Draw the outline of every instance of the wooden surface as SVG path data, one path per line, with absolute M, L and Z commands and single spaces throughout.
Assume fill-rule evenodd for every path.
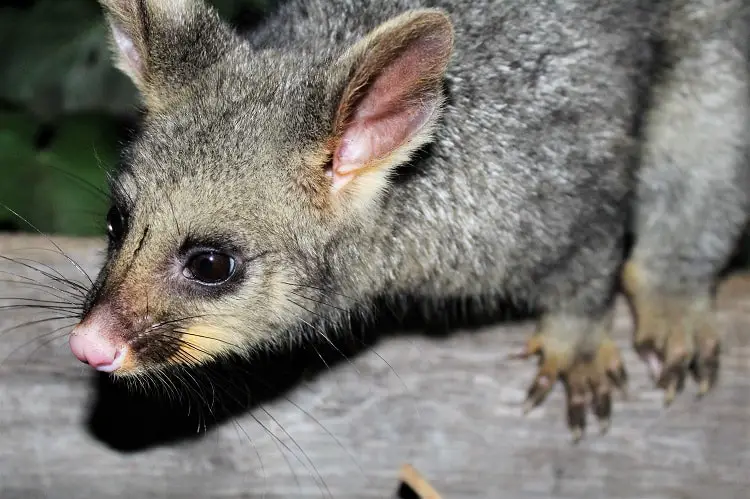
M 611 433 L 601 438 L 591 428 L 582 444 L 572 447 L 564 423 L 560 387 L 538 411 L 522 418 L 520 404 L 534 369 L 531 362 L 505 361 L 508 354 L 519 349 L 531 324 L 492 326 L 469 334 L 458 331 L 449 337 L 397 336 L 380 341 L 374 348 L 296 386 L 289 392 L 194 438 L 149 446 L 136 439 L 181 424 L 185 411 L 159 416 L 116 394 L 101 395 L 106 384 L 70 355 L 65 335 L 43 346 L 41 337 L 60 326 L 52 322 L 5 332 L 6 327 L 44 317 L 37 311 L 0 311 L 0 411 L 0 498 L 286 498 L 326 497 L 382 499 L 395 496 L 399 468 L 406 462 L 413 464 L 445 498 L 750 498 L 750 279 L 734 277 L 722 287 L 720 319 L 726 335 L 722 377 L 716 392 L 697 403 L 693 384 L 667 411 L 629 346 L 632 320 L 621 302 L 615 336 L 625 350 L 631 381 L 629 402 L 617 401 Z M 28 247 L 51 247 L 42 238 L 0 238 L 0 255 L 35 258 L 70 276 L 77 275 L 66 260 L 50 251 L 27 252 Z M 101 256 L 98 242 L 59 240 L 61 246 L 93 274 Z M 28 288 L 4 282 L 0 285 L 2 298 L 43 296 Z M 1 262 L 0 271 L 33 275 L 15 264 Z M 131 441 L 138 450 L 122 451 Z M 108 400 L 110 413 L 100 408 Z

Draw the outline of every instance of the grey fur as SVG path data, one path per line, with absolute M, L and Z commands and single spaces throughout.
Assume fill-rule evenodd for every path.
M 713 284 L 717 274 L 727 262 L 746 221 L 750 180 L 750 88 L 747 65 L 750 55 L 750 10 L 746 1 L 677 1 L 672 1 L 672 11 L 661 32 L 665 39 L 661 59 L 661 70 L 654 84 L 651 108 L 648 112 L 642 165 L 637 189 L 635 229 L 638 239 L 633 258 L 651 271 L 654 286 L 685 293 L 704 293 Z
M 121 289 L 153 289 L 160 301 L 161 319 L 218 311 L 212 323 L 249 348 L 269 345 L 321 317 L 342 325 L 348 312 L 379 297 L 464 298 L 493 303 L 502 298 L 537 309 L 545 316 L 542 329 L 565 349 L 593 353 L 599 347 L 624 257 L 624 236 L 635 208 L 636 258 L 663 289 L 689 279 L 707 287 L 725 262 L 747 218 L 748 166 L 748 5 L 740 0 L 593 0 L 545 1 L 290 0 L 241 42 L 198 3 L 185 24 L 153 24 L 150 51 L 156 61 L 170 61 L 170 50 L 191 62 L 182 82 L 179 64 L 157 64 L 161 71 L 143 90 L 149 110 L 114 188 L 128 216 L 128 237 L 113 248 L 89 305 L 106 300 L 116 302 L 122 314 L 139 315 Z M 323 218 L 295 185 L 309 154 L 330 135 L 338 99 L 352 67 L 336 62 L 350 46 L 380 24 L 406 10 L 438 6 L 449 13 L 455 29 L 454 53 L 445 78 L 446 100 L 433 142 L 408 163 L 395 170 L 388 188 L 367 211 Z M 188 293 L 173 284 L 168 270 L 186 234 L 199 238 L 230 238 L 245 257 L 245 279 L 220 297 Z M 148 356 L 148 336 L 131 330 L 130 339 L 145 364 L 159 364 Z M 107 0 L 106 4 L 128 4 L 128 0 Z

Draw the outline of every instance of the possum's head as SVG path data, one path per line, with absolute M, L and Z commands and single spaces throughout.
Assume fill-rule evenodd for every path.
M 116 63 L 137 86 L 147 110 L 139 134 L 128 148 L 112 185 L 113 204 L 108 214 L 109 244 L 106 261 L 85 304 L 83 318 L 71 335 L 70 344 L 75 356 L 100 370 L 126 375 L 177 364 L 198 364 L 228 352 L 241 353 L 284 340 L 281 335 L 315 318 L 329 294 L 327 250 L 342 232 L 373 224 L 391 173 L 430 138 L 442 105 L 442 80 L 452 52 L 453 30 L 447 15 L 435 10 L 412 11 L 390 20 L 350 46 L 317 54 L 278 50 L 254 50 L 219 19 L 215 12 L 200 0 L 102 0 L 111 30 Z

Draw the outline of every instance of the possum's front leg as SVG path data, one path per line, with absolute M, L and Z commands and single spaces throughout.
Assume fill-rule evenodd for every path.
M 608 429 L 612 411 L 612 396 L 615 391 L 625 389 L 627 375 L 619 350 L 610 337 L 614 313 L 614 302 L 616 275 L 619 264 L 614 253 L 607 249 L 601 248 L 585 274 L 573 274 L 571 268 L 563 269 L 552 279 L 558 283 L 562 279 L 569 279 L 571 284 L 565 287 L 566 294 L 551 292 L 545 300 L 549 303 L 524 349 L 517 357 L 526 358 L 534 356 L 538 357 L 538 367 L 536 375 L 529 386 L 524 411 L 529 411 L 543 402 L 559 380 L 565 388 L 568 424 L 575 442 L 583 436 L 586 425 L 586 412 L 590 408 L 598 420 L 602 432 Z M 569 267 L 576 267 L 585 256 L 575 258 Z M 614 241 L 618 236 L 612 235 Z
M 642 136 L 643 143 L 633 214 L 635 245 L 622 271 L 622 283 L 635 315 L 634 347 L 648 366 L 658 387 L 664 390 L 667 404 L 682 390 L 689 374 L 697 380 L 699 395 L 712 388 L 719 374 L 721 334 L 715 315 L 714 295 L 720 272 L 727 263 L 748 220 L 750 175 L 750 11 L 747 2 L 736 0 L 672 2 L 669 18 L 662 27 L 661 57 Z M 625 374 L 619 354 L 607 335 L 610 325 L 605 314 L 584 313 L 572 319 L 553 305 L 529 343 L 524 355 L 540 355 L 540 370 L 528 393 L 531 406 L 540 403 L 558 378 L 562 380 L 567 390 L 569 420 L 575 435 L 580 436 L 588 396 L 595 413 L 606 422 L 610 413 L 610 388 L 624 384 Z M 590 264 L 595 267 L 607 262 L 600 260 Z
M 618 277 L 623 255 L 625 220 L 621 210 L 613 209 L 591 214 L 580 225 L 569 228 L 576 234 L 576 242 L 572 248 L 558 249 L 555 254 L 568 254 L 567 258 L 557 258 L 546 277 L 533 280 L 542 314 L 523 351 L 515 356 L 522 358 L 538 357 L 537 373 L 529 386 L 524 411 L 529 411 L 543 402 L 559 380 L 565 389 L 568 424 L 576 442 L 583 436 L 586 425 L 586 414 L 590 409 L 598 420 L 602 431 L 608 429 L 612 411 L 612 396 L 616 391 L 625 389 L 627 375 L 619 350 L 610 337 L 613 320 Z
M 714 294 L 719 274 L 730 258 L 748 218 L 750 182 L 750 71 L 747 64 L 750 51 L 750 9 L 745 1 L 725 0 L 704 5 L 701 0 L 692 0 L 675 9 L 665 31 L 664 57 L 665 67 L 651 99 L 654 103 L 646 121 L 643 162 L 638 185 L 635 218 L 636 245 L 623 273 L 623 283 L 632 303 L 636 318 L 635 347 L 650 369 L 657 386 L 665 390 L 665 400 L 668 404 L 684 386 L 685 379 L 691 372 L 698 382 L 700 395 L 707 392 L 714 384 L 718 375 L 721 334 L 715 319 Z

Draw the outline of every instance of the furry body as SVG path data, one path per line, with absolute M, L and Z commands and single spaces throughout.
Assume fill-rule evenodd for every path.
M 524 355 L 542 354 L 539 374 L 528 394 L 532 405 L 541 401 L 559 376 L 567 386 L 570 426 L 582 430 L 582 398 L 593 388 L 595 412 L 605 421 L 609 416 L 609 391 L 625 378 L 619 355 L 607 336 L 612 304 L 625 255 L 624 234 L 633 229 L 636 242 L 624 279 L 639 320 L 638 347 L 670 368 L 711 361 L 718 337 L 701 324 L 702 337 L 688 325 L 676 332 L 661 323 L 644 332 L 642 324 L 665 310 L 710 310 L 711 289 L 747 218 L 749 120 L 748 61 L 748 6 L 739 0 L 507 1 L 288 1 L 242 40 L 199 1 L 173 0 L 164 3 L 105 0 L 121 66 L 140 88 L 148 111 L 138 137 L 130 144 L 113 191 L 125 227 L 111 239 L 109 257 L 88 302 L 84 322 L 95 323 L 99 335 L 128 346 L 123 372 L 143 372 L 171 362 L 199 363 L 229 350 L 246 351 L 276 343 L 320 318 L 339 325 L 354 308 L 380 297 L 463 298 L 492 303 L 504 298 L 541 312 L 540 326 Z M 219 288 L 181 282 L 180 263 L 196 247 L 211 247 L 236 256 L 239 272 Z M 167 333 L 183 343 L 155 341 L 148 331 L 169 320 L 182 322 Z M 386 153 L 348 170 L 347 157 L 381 147 Z

